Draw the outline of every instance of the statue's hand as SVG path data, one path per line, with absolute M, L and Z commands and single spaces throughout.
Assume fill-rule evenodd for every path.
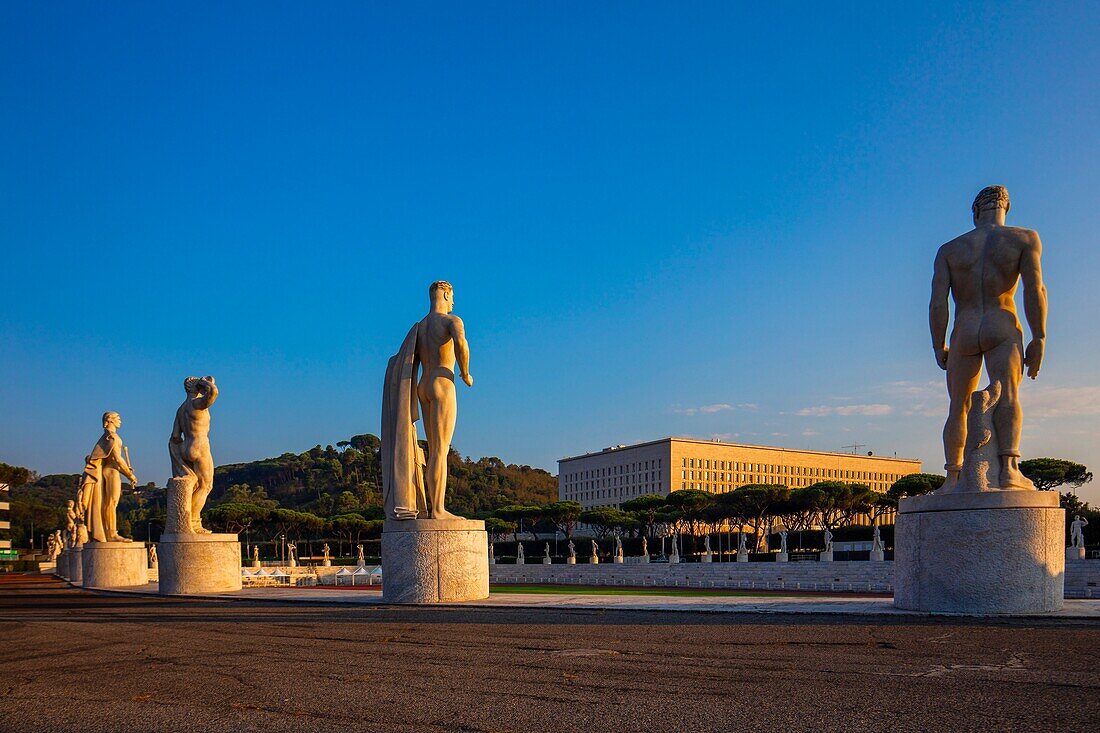
M 472 387 L 474 382 L 473 376 L 468 373 L 462 375 L 462 380 L 467 386 Z
M 949 349 L 947 347 L 944 347 L 936 349 L 936 359 L 937 363 L 942 370 L 947 370 Z
M 1044 352 L 1045 344 L 1045 339 L 1041 338 L 1034 338 L 1028 345 L 1025 352 L 1024 364 L 1027 376 L 1034 380 L 1038 376 Z

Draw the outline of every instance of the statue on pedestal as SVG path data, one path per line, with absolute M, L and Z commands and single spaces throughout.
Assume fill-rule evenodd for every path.
M 87 459 L 81 483 L 89 502 L 89 511 L 85 516 L 91 541 L 102 542 L 131 542 L 117 533 L 117 507 L 121 494 L 121 475 L 127 475 L 133 486 L 137 486 L 137 480 L 129 461 L 129 454 L 116 430 L 123 424 L 118 412 L 105 412 L 102 419 L 104 432 Z
M 548 565 L 551 560 L 551 555 L 550 546 L 548 542 L 546 542 L 544 550 L 544 561 L 547 561 Z
M 522 542 L 517 542 L 517 549 L 516 560 L 517 564 L 524 564 L 525 558 L 524 550 Z
M 642 538 L 642 557 L 648 557 L 649 553 L 648 552 L 648 544 L 647 539 L 644 535 Z
M 60 553 L 58 546 L 59 542 L 58 541 L 57 532 L 48 535 L 46 545 L 46 554 L 48 562 L 56 560 Z
M 576 556 L 576 552 L 575 545 L 571 538 L 568 543 L 568 547 L 569 557 L 575 560 Z
M 252 559 L 254 568 L 260 567 L 260 561 L 259 550 L 258 546 L 253 546 Z
M 68 541 L 65 546 L 70 547 L 75 546 L 77 539 L 77 514 L 75 508 L 75 500 L 67 500 L 66 505 L 66 528 L 65 535 Z
M 150 568 L 158 568 L 158 562 L 157 549 L 155 544 L 151 544 L 149 548 L 148 553 L 148 560 Z
M 623 558 L 623 548 L 621 538 L 617 536 L 615 540 L 615 556 L 619 558 Z
M 1085 544 L 1083 533 L 1084 527 L 1088 525 L 1088 521 L 1079 515 L 1075 515 L 1074 521 L 1071 524 L 1071 547 L 1076 548 L 1084 548 Z
M 176 413 L 168 446 L 173 478 L 168 481 L 168 509 L 165 532 L 171 534 L 211 533 L 201 525 L 201 511 L 213 486 L 214 466 L 209 442 L 210 420 L 209 409 L 218 397 L 219 391 L 212 376 L 188 377 L 183 382 L 186 396 Z
M 1042 245 L 1036 231 L 1004 225 L 1011 201 L 1003 185 L 984 188 L 971 205 L 975 229 L 943 245 L 936 256 L 929 311 L 932 340 L 938 365 L 946 371 L 950 405 L 943 434 L 947 479 L 937 494 L 1003 489 L 1036 489 L 1018 468 L 1022 412 L 1018 397 L 1020 381 L 1024 373 L 1033 380 L 1038 376 L 1045 348 L 1047 298 L 1041 270 Z M 1032 337 L 1025 350 L 1014 298 L 1017 286 L 1022 279 L 1024 290 L 1024 310 Z M 991 382 L 988 389 L 976 392 L 983 362 Z M 950 314 L 949 295 L 956 307 L 949 346 L 946 340 Z M 965 454 L 981 450 L 993 456 L 992 466 L 986 456 L 978 455 L 967 465 Z M 968 433 L 977 427 L 981 434 L 968 437 Z M 968 419 L 972 409 L 978 412 Z
M 779 532 L 781 541 L 780 553 L 784 554 L 788 553 L 788 547 L 787 542 L 788 536 L 788 532 L 784 529 Z
M 712 553 L 710 542 L 710 536 L 706 535 L 704 538 L 704 555 L 711 555 Z
M 824 531 L 825 552 L 830 553 L 833 551 L 833 534 L 827 527 Z
M 364 545 L 358 543 L 357 548 L 357 561 L 358 567 L 365 567 L 365 562 Z
M 739 535 L 737 553 L 740 554 L 748 553 L 747 546 L 747 538 L 744 532 L 740 532 Z
M 444 508 L 447 474 L 447 460 L 457 418 L 457 401 L 454 381 L 456 363 L 462 380 L 470 387 L 474 384 L 469 369 L 469 351 L 462 320 L 453 314 L 454 290 L 450 283 L 438 280 L 429 287 L 430 313 L 409 331 L 398 352 L 389 361 L 385 377 L 382 412 L 382 472 L 385 515 L 387 519 L 407 520 L 421 517 L 435 519 L 455 518 Z M 418 443 L 415 424 L 422 414 L 429 452 L 426 459 Z
M 873 531 L 872 546 L 872 552 L 882 552 L 884 549 L 879 527 L 875 526 Z
M 287 543 L 286 547 L 288 563 L 289 567 L 297 567 L 296 546 L 294 543 Z
M 323 556 L 323 562 L 326 566 L 331 564 L 330 549 L 329 544 L 325 543 L 322 548 Z
M 598 552 L 599 550 L 597 542 L 593 539 L 591 542 L 592 547 L 591 554 L 591 558 L 598 558 Z
M 671 537 L 672 541 L 671 543 L 672 547 L 669 556 L 669 563 L 679 563 L 680 559 L 678 544 L 678 535 L 674 532 Z

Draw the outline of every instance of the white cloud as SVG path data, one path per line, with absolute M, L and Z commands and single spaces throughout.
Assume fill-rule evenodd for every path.
M 881 416 L 893 413 L 894 408 L 887 404 L 876 403 L 874 404 L 861 404 L 830 406 L 823 406 L 809 407 L 798 410 L 795 414 L 801 416 L 821 417 L 834 415 L 839 416 Z
M 757 405 L 753 403 L 741 403 L 736 405 L 725 403 L 716 403 L 695 407 L 673 407 L 672 411 L 677 414 L 692 416 L 698 414 L 713 414 L 726 411 L 739 410 L 757 410 Z
M 1035 386 L 1028 390 L 1029 385 L 1022 386 L 1020 399 L 1025 416 L 1040 418 L 1100 415 L 1100 386 L 1076 387 L 1047 387 Z

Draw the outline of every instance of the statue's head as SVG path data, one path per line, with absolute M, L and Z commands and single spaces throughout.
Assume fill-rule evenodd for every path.
M 75 501 L 73 500 L 67 500 L 67 508 L 72 510 L 75 506 Z
M 983 188 L 975 198 L 972 204 L 972 212 L 975 223 L 976 223 L 982 211 L 1001 209 L 1007 214 L 1010 209 L 1010 201 L 1008 191 L 1004 186 L 998 185 L 994 185 Z
M 105 429 L 118 429 L 122 423 L 119 413 L 111 411 L 103 413 L 102 420 L 102 424 Z
M 441 280 L 432 283 L 429 289 L 430 302 L 434 305 L 438 303 L 443 305 L 444 312 L 450 313 L 453 309 L 454 303 L 454 291 L 453 286 L 447 281 Z
M 184 379 L 183 384 L 185 391 L 188 395 L 193 397 L 198 395 L 198 389 L 200 381 L 200 377 L 189 376 Z

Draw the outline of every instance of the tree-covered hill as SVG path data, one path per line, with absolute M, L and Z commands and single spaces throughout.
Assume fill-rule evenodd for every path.
M 363 434 L 322 448 L 318 445 L 300 454 L 290 453 L 246 463 L 217 466 L 211 504 L 219 502 L 233 485 L 263 488 L 268 496 L 284 507 L 311 512 L 322 516 L 382 507 L 380 441 L 375 435 Z M 450 455 L 447 500 L 448 509 L 466 517 L 484 514 L 506 505 L 553 502 L 557 495 L 557 479 L 546 471 L 528 466 L 505 464 L 500 458 L 488 457 L 475 461 L 452 450 Z

